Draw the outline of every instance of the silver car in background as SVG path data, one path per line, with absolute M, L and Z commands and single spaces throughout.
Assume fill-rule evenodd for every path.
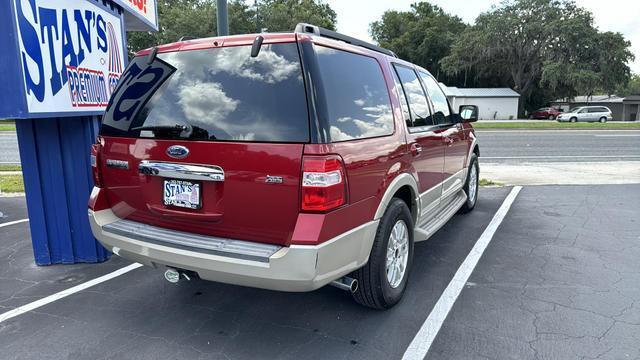
M 585 106 L 574 108 L 565 113 L 558 115 L 557 121 L 562 122 L 604 122 L 612 120 L 612 113 L 610 109 L 604 106 Z

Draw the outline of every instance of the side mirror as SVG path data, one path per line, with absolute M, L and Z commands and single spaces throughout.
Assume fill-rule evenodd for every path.
M 475 105 L 461 105 L 459 108 L 459 112 L 461 119 L 462 117 L 463 122 L 474 122 L 478 120 L 478 113 L 479 111 L 477 106 Z

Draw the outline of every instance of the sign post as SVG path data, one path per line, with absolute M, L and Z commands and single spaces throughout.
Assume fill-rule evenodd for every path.
M 91 233 L 87 218 L 87 200 L 93 186 L 89 153 L 98 131 L 100 119 L 127 63 L 125 18 L 138 19 L 136 24 L 142 30 L 157 30 L 156 0 L 9 0 L 0 2 L 0 32 L 0 70 L 2 74 L 0 84 L 0 118 L 15 119 L 22 165 L 35 259 L 38 265 L 85 262 L 99 262 L 107 260 L 110 254 L 96 242 Z M 153 16 L 142 13 L 128 13 L 131 4 L 137 7 L 142 3 L 143 9 L 153 10 Z

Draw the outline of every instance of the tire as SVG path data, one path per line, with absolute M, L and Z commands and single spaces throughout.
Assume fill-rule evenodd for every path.
M 607 122 L 607 118 L 606 117 L 602 117 L 598 120 L 600 121 L 598 122 L 605 123 Z
M 397 198 L 393 198 L 385 212 L 378 226 L 368 263 L 350 275 L 359 282 L 358 289 L 353 295 L 354 300 L 360 304 L 375 309 L 382 310 L 391 308 L 400 301 L 405 291 L 412 264 L 414 248 L 413 221 L 410 211 L 405 202 Z M 406 232 L 406 264 L 400 278 L 396 277 L 390 281 L 388 273 L 392 272 L 393 268 L 387 269 L 387 258 L 392 232 L 399 223 L 404 223 Z M 395 264 L 403 265 L 403 259 L 396 256 L 403 254 L 404 246 L 391 253 L 393 258 L 397 259 Z
M 549 115 L 548 118 L 548 120 L 554 120 L 557 118 L 553 115 Z
M 479 167 L 477 155 L 475 153 L 471 155 L 469 168 L 468 169 L 466 182 L 463 188 L 468 197 L 467 200 L 459 210 L 460 213 L 467 213 L 473 210 L 477 202 L 479 182 Z M 472 186 L 474 191 L 471 194 Z M 473 176 L 476 179 L 473 182 Z M 473 175 L 474 171 L 475 169 L 475 176 Z
M 577 122 L 577 118 L 576 117 L 572 117 L 570 120 L 570 122 L 574 123 Z

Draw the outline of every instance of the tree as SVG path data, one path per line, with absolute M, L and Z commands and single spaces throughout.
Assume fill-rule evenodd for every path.
M 335 30 L 336 14 L 328 4 L 322 4 L 316 0 L 264 0 L 258 7 L 260 19 L 256 19 L 256 9 L 242 0 L 233 0 L 228 2 L 229 34 L 257 33 L 257 28 L 266 28 L 269 32 L 286 31 L 292 31 L 298 22 L 309 22 Z M 177 41 L 184 36 L 199 38 L 217 36 L 216 21 L 216 11 L 215 0 L 158 0 L 158 7 L 159 24 L 160 28 L 158 32 L 128 32 L 128 48 L 130 53 L 158 45 Z
M 258 15 L 258 20 L 260 27 L 265 29 L 270 32 L 289 32 L 294 30 L 296 25 L 302 22 L 312 24 L 332 30 L 336 30 L 336 13 L 328 4 L 324 4 L 316 0 L 264 0 L 259 4 Z
M 630 73 L 627 62 L 634 58 L 629 49 L 629 45 L 620 34 L 601 33 L 594 27 L 591 13 L 569 0 L 507 0 L 500 6 L 480 15 L 474 26 L 469 28 L 455 41 L 450 55 L 442 60 L 443 69 L 451 74 L 472 70 L 477 78 L 492 77 L 499 79 L 503 85 L 511 87 L 522 96 L 521 113 L 526 102 L 537 87 L 549 87 L 553 97 L 569 97 L 581 94 L 590 95 L 597 91 L 612 91 L 621 83 L 626 83 Z
M 640 74 L 634 74 L 628 83 L 624 85 L 619 87 L 616 91 L 617 95 L 625 97 L 631 95 L 640 95 Z
M 401 58 L 419 65 L 429 70 L 440 80 L 451 80 L 452 76 L 442 79 L 440 60 L 449 54 L 451 45 L 456 37 L 460 35 L 467 27 L 459 17 L 450 15 L 445 12 L 439 7 L 425 1 L 411 5 L 411 10 L 406 12 L 392 11 L 385 12 L 380 20 L 373 22 L 370 26 L 370 34 L 380 45 L 393 51 Z

